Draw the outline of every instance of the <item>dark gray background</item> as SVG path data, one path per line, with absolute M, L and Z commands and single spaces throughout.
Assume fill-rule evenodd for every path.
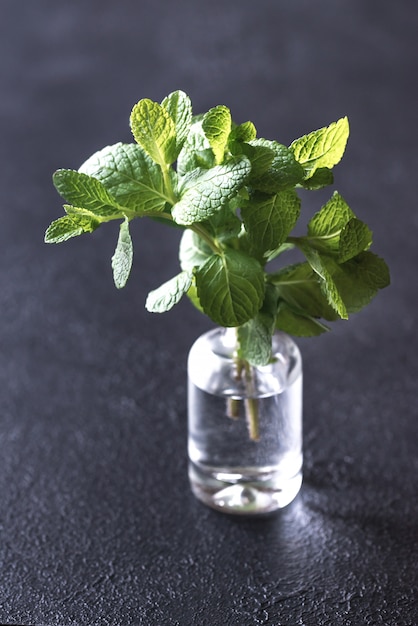
M 411 626 L 418 624 L 418 508 L 417 343 L 416 339 L 417 197 L 417 9 L 414 1 L 342 0 L 178 1 L 90 0 L 1 0 L 0 5 L 0 553 L 0 623 L 60 626 L 91 625 L 246 626 L 264 624 L 298 626 L 380 625 Z M 51 184 L 51 173 L 58 167 L 77 168 L 86 157 L 106 144 L 131 140 L 128 122 L 131 107 L 142 97 L 159 100 L 178 87 L 190 93 L 197 113 L 222 102 L 230 107 L 237 123 L 253 119 L 261 135 L 286 143 L 345 114 L 350 118 L 351 136 L 344 161 L 336 170 L 336 187 L 375 233 L 375 251 L 389 261 L 393 283 L 366 309 L 321 338 L 299 341 L 305 365 L 305 479 L 301 494 L 292 505 L 269 521 L 238 521 L 206 509 L 189 493 L 186 470 L 186 355 L 192 340 L 212 325 L 185 301 L 164 316 L 148 314 L 143 307 L 147 292 L 177 272 L 178 233 L 144 220 L 134 224 L 135 262 L 130 284 L 119 293 L 113 286 L 110 265 L 117 235 L 116 223 L 60 246 L 43 245 L 43 231 L 61 212 L 61 201 Z M 321 193 L 308 197 L 304 216 L 320 208 Z

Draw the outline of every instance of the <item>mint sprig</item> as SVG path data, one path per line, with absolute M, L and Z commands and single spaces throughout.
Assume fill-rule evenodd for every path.
M 215 106 L 203 115 L 193 116 L 190 98 L 181 90 L 170 94 L 160 103 L 147 99 L 140 100 L 131 111 L 130 124 L 135 142 L 114 144 L 94 153 L 77 171 L 62 169 L 54 174 L 53 183 L 64 200 L 65 215 L 52 223 L 46 231 L 45 242 L 59 243 L 75 236 L 92 232 L 104 223 L 113 220 L 120 220 L 118 241 L 112 260 L 115 287 L 122 288 L 128 279 L 133 261 L 133 245 L 128 226 L 133 219 L 147 217 L 183 229 L 179 253 L 180 266 L 177 274 L 148 295 L 145 307 L 152 312 L 167 312 L 186 294 L 197 308 L 221 326 L 237 327 L 239 350 L 237 356 L 246 367 L 267 365 L 271 358 L 271 337 L 277 328 L 298 336 L 313 336 L 328 331 L 330 322 L 348 317 L 368 304 L 378 291 L 390 284 L 389 272 L 385 262 L 371 251 L 372 233 L 337 192 L 307 222 L 306 234 L 295 236 L 293 232 L 302 212 L 298 189 L 316 190 L 334 183 L 333 168 L 343 157 L 349 133 L 349 125 L 346 117 L 296 139 L 288 147 L 274 140 L 258 138 L 255 125 L 249 121 L 236 125 L 225 105 Z M 299 249 L 301 262 L 270 271 L 269 263 L 274 259 L 284 260 L 289 249 Z

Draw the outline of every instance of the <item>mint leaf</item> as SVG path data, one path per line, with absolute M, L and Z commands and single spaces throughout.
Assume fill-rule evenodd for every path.
M 182 190 L 180 190 L 181 198 L 174 206 L 172 210 L 172 216 L 177 223 L 185 226 L 208 219 L 236 194 L 244 183 L 250 169 L 250 163 L 246 157 L 234 157 L 227 163 L 213 167 L 209 170 L 202 170 L 195 176 L 186 180 Z
M 301 247 L 309 264 L 320 279 L 320 286 L 330 305 L 339 315 L 343 319 L 348 319 L 348 313 L 345 304 L 337 286 L 333 279 L 332 272 L 335 266 L 334 263 L 330 257 L 322 257 L 319 252 L 306 245 Z
M 47 228 L 44 241 L 47 243 L 60 243 L 79 235 L 92 232 L 101 224 L 96 218 L 83 215 L 66 215 L 52 222 L 50 226 Z
M 159 164 L 163 168 L 173 163 L 177 156 L 177 141 L 175 123 L 165 108 L 159 104 L 148 99 L 143 99 L 136 104 L 133 109 L 130 118 L 131 129 L 136 142 L 141 146 L 154 162 Z
M 268 155 L 267 149 L 273 153 L 273 157 L 269 167 L 265 172 L 259 166 L 254 168 L 249 179 L 249 184 L 256 189 L 268 193 L 273 193 L 288 187 L 293 187 L 303 179 L 304 175 L 304 171 L 302 167 L 296 160 L 292 151 L 285 146 L 276 142 L 260 138 L 249 142 L 249 145 L 257 149 L 263 149 L 259 152 L 258 157 L 263 156 L 267 163 Z
M 329 331 L 329 328 L 318 320 L 313 317 L 308 315 L 302 310 L 294 310 L 285 302 L 281 302 L 277 313 L 276 324 L 277 328 L 292 335 L 303 337 L 317 336 L 325 332 Z
M 316 170 L 309 178 L 304 180 L 299 183 L 300 186 L 309 190 L 317 190 L 332 184 L 334 181 L 334 176 L 332 170 L 326 167 L 321 167 Z
M 100 181 L 117 202 L 120 205 L 140 214 L 163 211 L 166 203 L 169 199 L 165 194 L 163 179 L 160 168 L 143 150 L 139 145 L 118 143 L 106 147 L 94 154 L 80 167 L 79 171 Z
M 257 133 L 256 129 L 254 125 L 250 120 L 246 122 L 241 124 L 233 127 L 229 137 L 229 141 L 236 142 L 234 141 L 243 142 L 248 142 L 256 138 Z
M 209 142 L 215 156 L 216 165 L 222 163 L 224 159 L 225 150 L 231 130 L 232 124 L 231 115 L 229 110 L 225 105 L 220 105 L 209 110 L 202 119 L 202 128 Z
M 356 218 L 353 212 L 339 193 L 335 192 L 331 198 L 312 218 L 308 224 L 308 237 L 309 245 L 321 251 L 332 253 L 340 254 L 340 236 L 341 232 L 351 219 Z
M 53 176 L 53 182 L 55 187 L 62 197 L 69 203 L 77 207 L 84 208 L 95 215 L 99 218 L 111 219 L 123 216 L 121 209 L 122 209 L 100 181 L 89 175 L 72 170 L 66 169 L 60 169 L 55 172 Z
M 385 261 L 370 251 L 366 251 L 340 265 L 331 259 L 328 260 L 329 268 L 332 273 L 333 280 L 346 305 L 347 311 L 351 313 L 358 311 L 368 304 L 380 289 L 387 287 L 390 283 L 390 277 L 388 268 Z
M 186 229 L 183 233 L 180 243 L 179 250 L 179 259 L 182 270 L 192 271 L 196 267 L 203 265 L 211 255 L 212 251 L 206 242 L 194 232 L 188 229 Z
M 272 337 L 275 327 L 275 322 L 277 310 L 277 294 L 275 288 L 271 285 L 266 285 L 266 289 L 264 301 L 262 307 L 256 316 L 238 328 L 239 352 L 239 356 L 255 366 L 262 366 L 266 365 L 271 361 L 272 355 Z
M 222 255 L 213 254 L 204 264 L 196 270 L 196 282 L 198 298 L 204 311 L 214 322 L 226 327 L 239 326 L 253 317 L 258 311 L 263 301 L 264 295 L 264 273 L 259 263 L 254 259 L 236 250 L 226 249 Z
M 265 254 L 277 249 L 283 244 L 296 223 L 300 213 L 300 200 L 295 191 L 292 189 L 279 192 L 273 196 L 267 196 L 260 194 L 255 194 L 248 203 L 241 208 L 241 215 L 248 234 L 252 249 L 258 258 L 262 258 Z
M 352 218 L 346 225 L 341 232 L 339 244 L 339 255 L 338 262 L 342 263 L 354 257 L 363 251 L 368 249 L 372 243 L 372 233 L 368 226 L 356 218 Z
M 182 272 L 163 284 L 158 288 L 149 293 L 146 302 L 146 308 L 149 312 L 160 313 L 165 312 L 171 309 L 191 287 L 193 275 L 192 272 L 186 271 L 182 271 Z
M 174 122 L 176 133 L 176 156 L 178 155 L 191 127 L 192 119 L 192 105 L 189 97 L 182 91 L 178 90 L 170 94 L 162 101 L 161 106 L 166 109 L 167 112 Z
M 215 158 L 209 142 L 202 128 L 202 121 L 199 119 L 193 122 L 188 135 L 178 156 L 177 163 L 177 171 L 180 176 L 183 176 L 194 169 L 199 168 L 209 169 L 215 165 Z
M 320 279 L 307 262 L 288 266 L 268 277 L 275 285 L 280 299 L 285 302 L 292 311 L 303 312 L 310 317 L 317 318 L 322 318 L 326 320 L 333 321 L 339 317 L 334 308 L 330 306 L 320 286 Z M 296 334 L 293 330 L 291 334 Z
M 331 168 L 340 161 L 344 153 L 349 134 L 349 125 L 347 117 L 344 117 L 326 127 L 320 129 L 312 132 L 292 142 L 290 147 L 296 159 L 303 167 L 306 173 L 306 178 L 311 178 L 316 170 L 324 167 Z
M 121 223 L 116 250 L 111 260 L 112 267 L 115 286 L 119 289 L 125 286 L 131 270 L 133 258 L 133 249 L 132 242 L 129 230 L 129 221 L 127 218 Z

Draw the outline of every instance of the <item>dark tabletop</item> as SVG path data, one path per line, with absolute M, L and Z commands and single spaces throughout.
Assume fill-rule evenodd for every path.
M 325 625 L 410 626 L 418 624 L 417 246 L 417 15 L 416 2 L 376 0 L 209 0 L 146 1 L 131 0 L 2 0 L 0 4 L 0 381 L 0 623 L 37 626 L 138 625 L 175 626 Z M 190 93 L 196 113 L 218 104 L 228 104 L 236 121 L 254 120 L 260 135 L 285 142 L 348 114 L 352 132 L 344 162 L 335 170 L 335 186 L 374 233 L 374 250 L 389 262 L 393 283 L 364 310 L 323 337 L 298 341 L 304 357 L 304 483 L 299 497 L 287 508 L 269 520 L 234 519 L 212 511 L 195 500 L 188 488 L 186 449 L 186 357 L 192 341 L 212 325 L 185 301 L 165 315 L 151 315 L 144 310 L 146 294 L 177 272 L 178 232 L 143 219 L 134 223 L 135 259 L 131 280 L 123 291 L 114 289 L 110 265 L 117 235 L 117 223 L 56 247 L 43 244 L 44 228 L 61 214 L 61 201 L 51 183 L 51 173 L 59 167 L 76 168 L 95 150 L 117 141 L 131 141 L 128 120 L 131 107 L 144 96 L 158 101 L 177 88 Z M 322 195 L 308 197 L 307 213 L 318 210 Z

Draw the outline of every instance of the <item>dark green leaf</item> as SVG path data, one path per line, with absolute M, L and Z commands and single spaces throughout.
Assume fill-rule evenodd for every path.
M 286 188 L 293 187 L 303 179 L 304 175 L 304 171 L 301 165 L 296 161 L 292 151 L 285 146 L 274 141 L 270 141 L 260 138 L 249 142 L 250 146 L 256 148 L 255 160 L 252 172 L 249 178 L 249 185 L 260 191 L 267 193 L 274 193 Z M 263 169 L 270 158 L 270 150 L 273 154 L 273 157 L 267 170 Z

